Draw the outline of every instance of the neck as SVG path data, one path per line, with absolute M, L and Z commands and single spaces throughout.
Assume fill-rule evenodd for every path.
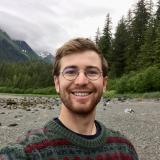
M 83 116 L 85 115 L 76 114 L 68 110 L 67 107 L 66 107 L 62 105 L 61 107 L 61 111 L 59 117 L 60 121 L 68 128 L 74 132 L 85 135 L 92 135 L 96 134 L 95 117 L 95 110 L 91 113 L 89 115 Z

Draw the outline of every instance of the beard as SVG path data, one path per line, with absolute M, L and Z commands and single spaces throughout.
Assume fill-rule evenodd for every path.
M 90 99 L 86 102 L 76 102 L 72 97 L 71 91 L 67 90 L 67 89 L 64 91 L 63 92 L 60 88 L 60 97 L 63 104 L 71 113 L 76 114 L 80 116 L 87 116 L 91 114 L 95 111 L 97 105 L 101 99 L 101 98 L 103 91 L 99 91 L 96 89 L 93 90 L 92 94 L 93 94 Z

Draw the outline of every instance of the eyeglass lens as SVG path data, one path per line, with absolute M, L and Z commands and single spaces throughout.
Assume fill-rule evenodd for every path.
M 73 80 L 76 79 L 79 74 L 80 71 L 79 70 L 77 67 L 72 67 L 73 66 L 69 67 L 66 67 L 63 71 L 62 73 L 64 77 L 65 78 L 69 80 Z M 99 78 L 101 74 L 101 71 L 96 67 L 89 67 L 85 69 L 84 72 L 85 76 L 89 79 L 91 80 L 95 80 Z

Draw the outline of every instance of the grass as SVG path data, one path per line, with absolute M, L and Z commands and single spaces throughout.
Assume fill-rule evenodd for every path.
M 36 89 L 34 88 L 22 89 L 10 87 L 0 87 L 0 93 L 12 94 L 19 95 L 31 95 L 31 96 L 35 95 L 39 96 L 37 95 L 47 95 L 54 96 L 52 95 L 56 96 L 57 94 L 53 86 L 52 87 L 40 88 L 36 88 Z
M 41 94 L 25 94 L 11 93 L 0 93 L 0 95 L 4 95 L 8 96 L 6 95 L 14 96 L 18 96 L 31 97 L 42 97 L 55 98 L 59 96 L 57 95 L 53 95 L 49 94 L 51 95 Z

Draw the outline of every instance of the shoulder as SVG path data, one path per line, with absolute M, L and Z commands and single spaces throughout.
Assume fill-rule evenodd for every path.
M 105 134 L 106 139 L 108 142 L 112 140 L 116 142 L 117 140 L 117 142 L 121 140 L 128 141 L 129 143 L 129 141 L 126 136 L 121 133 L 119 132 L 121 131 L 118 131 L 108 128 L 103 124 L 100 122 L 98 122 L 102 129 L 102 132 L 106 133 Z
M 112 144 L 112 143 L 120 145 L 125 145 L 130 148 L 134 148 L 133 145 L 129 139 L 124 135 L 118 131 L 113 130 L 108 128 L 106 128 L 106 142 Z
M 107 128 L 102 122 L 98 121 L 96 121 L 99 125 L 101 128 L 102 132 L 104 132 L 107 138 L 108 137 L 126 137 L 118 131 L 114 130 L 110 128 Z
M 0 150 L 0 160 L 9 160 L 16 159 L 23 160 L 27 159 L 27 149 L 29 149 L 32 143 L 33 144 L 40 143 L 46 139 L 46 134 L 47 130 L 44 126 L 44 128 L 33 129 L 28 131 L 23 135 L 17 138 L 16 142 L 11 144 L 9 144 L 5 147 L 1 149 Z
M 124 135 L 122 134 L 118 131 L 112 130 L 114 129 L 107 128 L 100 122 L 99 122 L 102 127 L 104 128 L 105 135 L 106 139 L 105 137 L 105 143 L 109 146 L 113 146 L 119 148 L 119 149 L 127 151 L 127 152 L 136 156 L 137 156 L 136 150 L 135 149 L 133 145 L 129 139 Z

